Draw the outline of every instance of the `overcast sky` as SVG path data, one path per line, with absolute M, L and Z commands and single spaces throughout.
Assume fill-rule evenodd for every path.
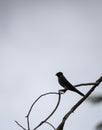
M 58 71 L 62 71 L 68 79 L 72 84 L 76 84 L 86 82 L 92 82 L 97 80 L 102 74 L 102 0 L 28 0 L 0 0 L 0 104 L 0 130 L 19 130 L 20 128 L 16 125 L 14 121 L 16 120 L 26 126 L 25 117 L 31 105 L 36 98 L 40 95 L 47 92 L 53 91 L 57 91 L 62 88 L 57 84 L 57 78 L 55 75 Z M 72 114 L 68 120 L 65 125 L 64 130 L 75 130 L 93 130 L 95 124 L 102 120 L 102 105 L 94 106 L 85 101 L 73 114 Z M 56 104 L 57 100 L 57 96 L 48 96 L 40 100 L 33 110 L 31 116 L 31 127 L 33 128 L 49 114 L 53 109 Z M 67 111 L 81 98 L 78 94 L 71 92 L 67 92 L 62 98 L 61 104 L 58 110 L 55 114 L 50 120 L 52 124 L 56 126 L 61 122 L 62 118 Z M 95 92 L 91 95 L 102 94 L 102 85 L 101 85 L 94 91 Z M 87 87 L 78 88 L 84 93 L 87 92 L 89 88 Z M 50 130 L 53 129 L 46 125 L 45 125 L 39 129 L 48 129 Z

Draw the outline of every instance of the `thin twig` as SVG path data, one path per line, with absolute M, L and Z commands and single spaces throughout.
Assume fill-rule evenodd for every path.
M 82 83 L 80 84 L 74 85 L 74 87 L 86 86 L 90 85 L 94 85 L 96 83 Z
M 33 103 L 30 108 L 28 113 L 26 117 L 28 117 L 30 114 L 32 109 L 35 104 L 41 97 L 51 94 L 59 94 L 56 92 L 49 92 L 44 94 L 43 94 L 38 97 Z
M 19 126 L 24 130 L 26 130 L 26 128 L 24 128 L 21 124 L 16 121 L 15 121 L 18 126 Z
M 48 122 L 43 122 L 48 124 L 55 130 L 57 129 L 52 125 L 52 124 Z
M 39 124 L 32 130 L 35 130 L 48 120 L 54 113 L 57 109 L 59 105 L 61 98 L 61 94 L 63 93 L 55 93 L 59 95 L 58 97 L 58 101 L 56 106 L 49 116 Z M 50 92 L 49 94 L 51 94 Z M 53 92 L 52 94 L 54 94 Z
M 29 118 L 29 115 L 27 118 L 27 122 L 28 130 L 30 130 Z

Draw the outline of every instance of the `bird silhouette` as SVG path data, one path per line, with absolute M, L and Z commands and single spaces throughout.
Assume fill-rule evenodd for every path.
M 57 78 L 58 76 L 58 81 L 61 86 L 67 90 L 70 90 L 75 92 L 81 95 L 82 96 L 84 96 L 84 94 L 74 87 L 65 77 L 62 72 L 57 72 L 59 73 L 56 73 Z

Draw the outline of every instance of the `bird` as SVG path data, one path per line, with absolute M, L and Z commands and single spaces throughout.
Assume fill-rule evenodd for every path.
M 59 73 L 56 73 L 57 78 L 58 76 L 58 81 L 60 85 L 64 88 L 66 89 L 64 90 L 70 90 L 75 92 L 81 95 L 82 96 L 84 96 L 84 94 L 74 87 L 66 78 L 63 74 L 62 72 L 57 72 Z

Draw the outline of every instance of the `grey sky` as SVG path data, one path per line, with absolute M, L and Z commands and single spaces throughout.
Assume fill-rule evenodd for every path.
M 1 104 L 0 111 L 0 123 L 1 121 L 0 129 L 5 130 L 16 130 L 20 129 L 14 122 L 14 120 L 18 120 L 20 122 L 25 125 L 25 116 L 28 111 L 31 104 L 40 94 L 51 91 L 57 91 L 60 87 L 57 82 L 57 77 L 55 77 L 55 73 L 59 71 L 63 72 L 72 84 L 94 81 L 102 75 L 102 32 L 102 0 L 31 0 L 27 1 L 23 0 L 1 0 L 0 3 L 0 100 Z M 97 122 L 101 120 L 102 106 L 93 106 L 86 102 L 79 107 L 77 111 L 72 115 L 66 123 L 64 130 L 71 129 L 69 130 L 77 129 L 81 130 L 88 129 L 92 130 Z M 36 106 L 32 113 L 31 119 L 31 123 L 32 128 L 51 112 L 57 100 L 56 96 L 50 96 L 41 100 Z M 80 97 L 80 96 L 76 94 L 71 92 L 67 92 L 63 97 L 61 105 L 58 110 L 51 120 L 55 127 L 59 124 L 63 116 Z M 100 85 L 93 94 L 101 94 L 102 89 Z M 84 93 L 87 93 L 88 88 L 84 87 L 79 89 Z M 52 129 L 44 125 L 44 129 L 47 128 Z

